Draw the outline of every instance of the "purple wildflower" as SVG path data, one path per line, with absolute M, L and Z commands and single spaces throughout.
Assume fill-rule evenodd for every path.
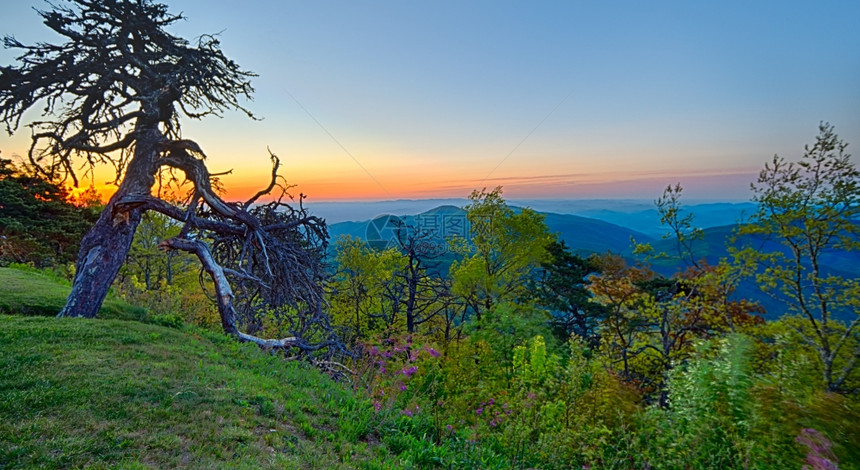
M 408 368 L 406 368 L 401 370 L 401 373 L 406 376 L 409 377 L 412 375 L 418 370 L 416 366 L 412 366 Z
M 483 407 L 480 407 L 475 410 L 476 415 L 481 415 L 483 411 Z
M 807 428 L 802 430 L 800 435 L 794 440 L 808 448 L 805 461 L 807 465 L 803 465 L 802 470 L 838 470 L 838 459 L 831 450 L 833 444 L 827 437 L 815 429 Z

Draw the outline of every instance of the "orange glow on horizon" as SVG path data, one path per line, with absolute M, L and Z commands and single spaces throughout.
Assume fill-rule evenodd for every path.
M 493 175 L 483 180 L 469 177 L 464 173 L 450 174 L 438 169 L 423 171 L 419 168 L 385 168 L 372 177 L 359 170 L 340 167 L 333 169 L 308 166 L 291 168 L 286 166 L 281 169 L 291 187 L 287 190 L 295 202 L 303 194 L 306 202 L 353 202 L 407 199 L 429 199 L 466 198 L 473 190 L 503 186 L 505 197 L 512 198 L 562 199 L 615 198 L 656 198 L 667 185 L 681 182 L 690 197 L 706 199 L 747 200 L 749 195 L 749 184 L 756 179 L 758 169 L 752 168 L 667 171 L 653 170 L 647 172 L 587 170 L 577 173 L 565 172 L 558 168 L 555 172 L 544 172 L 536 168 L 518 174 L 516 170 Z M 268 185 L 271 169 L 260 166 L 237 167 L 232 173 L 218 176 L 224 191 L 223 198 L 228 201 L 245 201 Z M 78 197 L 93 186 L 104 204 L 117 191 L 117 186 L 106 183 L 114 177 L 111 168 L 98 168 L 76 188 L 69 188 L 71 197 Z M 281 194 L 277 187 L 270 196 L 261 198 L 260 202 L 270 201 Z M 214 173 L 224 168 L 225 164 L 209 162 Z

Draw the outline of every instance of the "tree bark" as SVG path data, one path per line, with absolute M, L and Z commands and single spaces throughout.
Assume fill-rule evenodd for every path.
M 216 298 L 224 332 L 246 342 L 252 342 L 265 349 L 285 349 L 293 347 L 297 347 L 307 350 L 312 350 L 330 345 L 328 343 L 315 346 L 305 346 L 295 337 L 290 337 L 278 339 L 267 339 L 261 338 L 241 332 L 236 325 L 236 313 L 233 303 L 234 294 L 227 279 L 225 271 L 214 259 L 206 244 L 200 241 L 189 240 L 177 238 L 172 238 L 162 242 L 161 247 L 167 249 L 182 250 L 196 255 L 200 261 L 204 270 L 209 274 L 213 281 L 216 293 Z
M 96 316 L 118 272 L 125 260 L 143 211 L 137 206 L 118 203 L 127 195 L 148 196 L 155 182 L 155 173 L 157 169 L 155 162 L 163 136 L 158 129 L 140 130 L 133 156 L 128 166 L 126 174 L 117 192 L 113 195 L 96 223 L 81 242 L 73 285 L 65 306 L 57 316 L 62 317 L 79 317 L 92 318 Z

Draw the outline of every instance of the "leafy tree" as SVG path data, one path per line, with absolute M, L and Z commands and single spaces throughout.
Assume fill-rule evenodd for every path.
M 777 154 L 762 170 L 756 183 L 752 187 L 758 210 L 741 230 L 741 234 L 759 235 L 779 242 L 783 250 L 770 252 L 749 248 L 740 254 L 759 261 L 763 267 L 756 278 L 762 288 L 788 304 L 791 311 L 804 318 L 807 326 L 802 332 L 804 339 L 815 347 L 822 365 L 823 380 L 828 391 L 838 391 L 855 369 L 860 352 L 858 333 L 860 321 L 860 280 L 824 270 L 822 260 L 830 253 L 860 250 L 860 175 L 846 150 L 847 144 L 839 139 L 830 124 L 821 123 L 815 144 L 805 147 L 805 152 L 799 162 L 788 162 Z M 849 320 L 846 326 L 837 318 L 841 315 Z
M 50 177 L 61 175 L 77 183 L 76 167 L 81 159 L 87 167 L 103 163 L 114 167 L 119 185 L 95 225 L 81 242 L 73 287 L 61 316 L 94 317 L 128 252 L 144 211 L 157 211 L 184 224 L 178 235 L 162 241 L 161 248 L 194 253 L 212 278 L 224 332 L 266 347 L 298 347 L 302 352 L 337 343 L 322 312 L 321 265 L 327 234 L 323 220 L 310 216 L 302 206 L 293 207 L 283 201 L 288 189 L 278 180 L 279 159 L 272 153 L 273 171 L 269 185 L 244 203 L 226 204 L 215 191 L 200 144 L 182 137 L 181 118 L 197 119 L 231 110 L 248 112 L 239 100 L 249 99 L 253 89 L 249 81 L 252 75 L 222 53 L 218 38 L 203 34 L 194 45 L 165 30 L 184 17 L 168 13 L 167 6 L 147 0 L 76 0 L 40 13 L 45 25 L 66 42 L 28 46 L 12 37 L 4 37 L 5 47 L 22 51 L 17 65 L 0 67 L 0 118 L 10 133 L 18 129 L 29 108 L 43 106 L 40 120 L 29 122 L 33 137 L 28 157 L 33 166 Z M 302 313 L 290 321 L 293 337 L 268 341 L 240 332 L 239 321 L 265 311 Z M 190 198 L 178 207 L 152 195 L 155 182 L 167 170 L 184 176 L 194 187 Z M 257 201 L 277 189 L 282 191 L 270 204 L 256 205 Z M 308 337 L 321 342 L 315 346 L 307 343 Z
M 655 380 L 660 387 L 660 405 L 667 406 L 667 391 L 664 386 L 667 374 L 673 369 L 676 362 L 686 360 L 691 354 L 693 341 L 698 338 L 707 338 L 726 331 L 744 328 L 762 321 L 757 315 L 763 311 L 757 304 L 741 299 L 734 299 L 737 284 L 750 267 L 737 258 L 734 264 L 722 259 L 717 266 L 710 266 L 704 261 L 697 261 L 694 252 L 694 242 L 703 238 L 704 232 L 693 224 L 694 217 L 692 213 L 684 214 L 681 198 L 683 189 L 679 182 L 674 186 L 669 185 L 655 202 L 660 218 L 661 224 L 670 230 L 663 237 L 675 239 L 676 255 L 662 253 L 655 255 L 650 245 L 636 244 L 635 251 L 640 254 L 647 254 L 646 260 L 676 259 L 687 267 L 670 278 L 657 276 L 639 281 L 639 286 L 649 295 L 649 301 L 644 304 L 642 314 L 650 324 L 649 333 L 653 339 L 646 345 L 652 352 Z
M 373 248 L 362 240 L 346 236 L 336 240 L 335 271 L 329 283 L 329 297 L 333 312 L 340 324 L 347 325 L 356 339 L 366 339 L 385 329 L 402 330 L 409 334 L 421 332 L 428 334 L 435 331 L 437 327 L 450 335 L 452 325 L 446 323 L 450 297 L 448 283 L 437 274 L 432 274 L 428 269 L 428 261 L 433 254 L 425 253 L 422 248 L 423 232 L 404 225 L 395 228 L 394 233 L 396 244 L 383 250 Z
M 452 291 L 463 299 L 479 321 L 483 313 L 492 309 L 494 305 L 506 301 L 512 301 L 524 296 L 537 268 L 550 259 L 547 249 L 553 239 L 544 221 L 543 216 L 528 208 L 516 212 L 508 206 L 502 196 L 501 186 L 491 191 L 473 191 L 469 198 L 471 202 L 466 208 L 471 231 L 471 239 L 460 249 L 473 250 L 472 254 L 451 265 L 450 274 L 453 282 Z
M 15 166 L 11 160 L 0 159 L 0 260 L 8 262 L 30 262 L 42 267 L 54 264 L 74 261 L 80 240 L 99 215 L 87 206 L 76 206 L 65 187 L 35 175 L 30 175 Z
M 633 361 L 641 354 L 647 351 L 649 342 L 646 336 L 652 324 L 645 311 L 653 305 L 653 300 L 649 294 L 642 289 L 641 285 L 655 277 L 652 271 L 642 268 L 628 266 L 625 260 L 617 255 L 607 254 L 594 258 L 599 274 L 591 276 L 588 288 L 595 300 L 606 308 L 606 313 L 601 323 L 601 344 L 613 364 L 620 364 L 622 378 L 629 381 L 633 380 L 642 381 L 647 379 L 647 374 L 637 370 Z
M 168 284 L 172 283 L 175 274 L 180 270 L 184 271 L 189 268 L 190 257 L 183 257 L 181 264 L 177 262 L 180 254 L 173 251 L 162 253 L 158 245 L 164 240 L 179 234 L 181 230 L 181 225 L 172 219 L 156 212 L 143 213 L 142 219 L 129 251 L 123 271 L 127 271 L 126 275 L 137 275 L 141 277 L 146 290 L 151 290 L 163 281 Z
M 364 339 L 394 325 L 397 320 L 397 305 L 382 305 L 386 302 L 385 290 L 390 289 L 396 274 L 405 263 L 400 253 L 392 247 L 381 251 L 373 249 L 360 239 L 345 236 L 338 239 L 335 246 L 335 258 L 336 270 L 329 283 L 331 308 L 336 321 L 340 324 L 349 327 L 355 339 Z M 394 302 L 399 305 L 400 298 L 395 295 Z
M 700 268 L 699 264 L 695 258 L 693 247 L 695 241 L 703 239 L 704 234 L 703 230 L 693 225 L 694 214 L 690 213 L 682 216 L 682 205 L 680 201 L 683 190 L 681 184 L 677 183 L 674 187 L 670 185 L 664 190 L 663 195 L 654 202 L 660 216 L 660 223 L 671 231 L 663 238 L 673 238 L 676 242 L 677 255 L 686 265 Z
M 599 341 L 598 326 L 604 315 L 604 307 L 593 301 L 587 287 L 589 276 L 598 272 L 597 263 L 592 258 L 586 259 L 571 253 L 563 241 L 555 241 L 548 246 L 548 251 L 552 257 L 551 261 L 543 263 L 542 277 L 536 284 L 535 290 L 538 303 L 550 310 L 553 316 L 552 324 L 564 341 L 572 334 L 577 335 L 593 348 Z

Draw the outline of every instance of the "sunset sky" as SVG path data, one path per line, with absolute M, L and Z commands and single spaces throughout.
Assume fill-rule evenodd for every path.
M 815 137 L 819 121 L 830 121 L 855 155 L 860 144 L 860 3 L 856 1 L 653 1 L 550 2 L 466 1 L 228 1 L 180 0 L 167 2 L 174 12 L 183 12 L 188 19 L 171 30 L 186 39 L 218 31 L 225 54 L 260 76 L 253 82 L 257 92 L 249 107 L 264 120 L 255 122 L 238 113 L 184 124 L 184 134 L 202 145 L 213 172 L 234 169 L 225 181 L 232 197 L 242 197 L 265 185 L 270 166 L 266 146 L 283 159 L 283 174 L 313 201 L 462 197 L 475 188 L 503 185 L 508 198 L 655 198 L 666 185 L 680 181 L 693 199 L 747 200 L 749 183 L 774 152 L 795 160 Z M 40 1 L 3 1 L 0 31 L 27 43 L 54 38 L 31 9 L 48 7 Z M 14 137 L 0 136 L 3 158 L 25 153 L 30 132 L 23 128 Z M 0 50 L 0 63 L 11 64 L 15 54 Z

